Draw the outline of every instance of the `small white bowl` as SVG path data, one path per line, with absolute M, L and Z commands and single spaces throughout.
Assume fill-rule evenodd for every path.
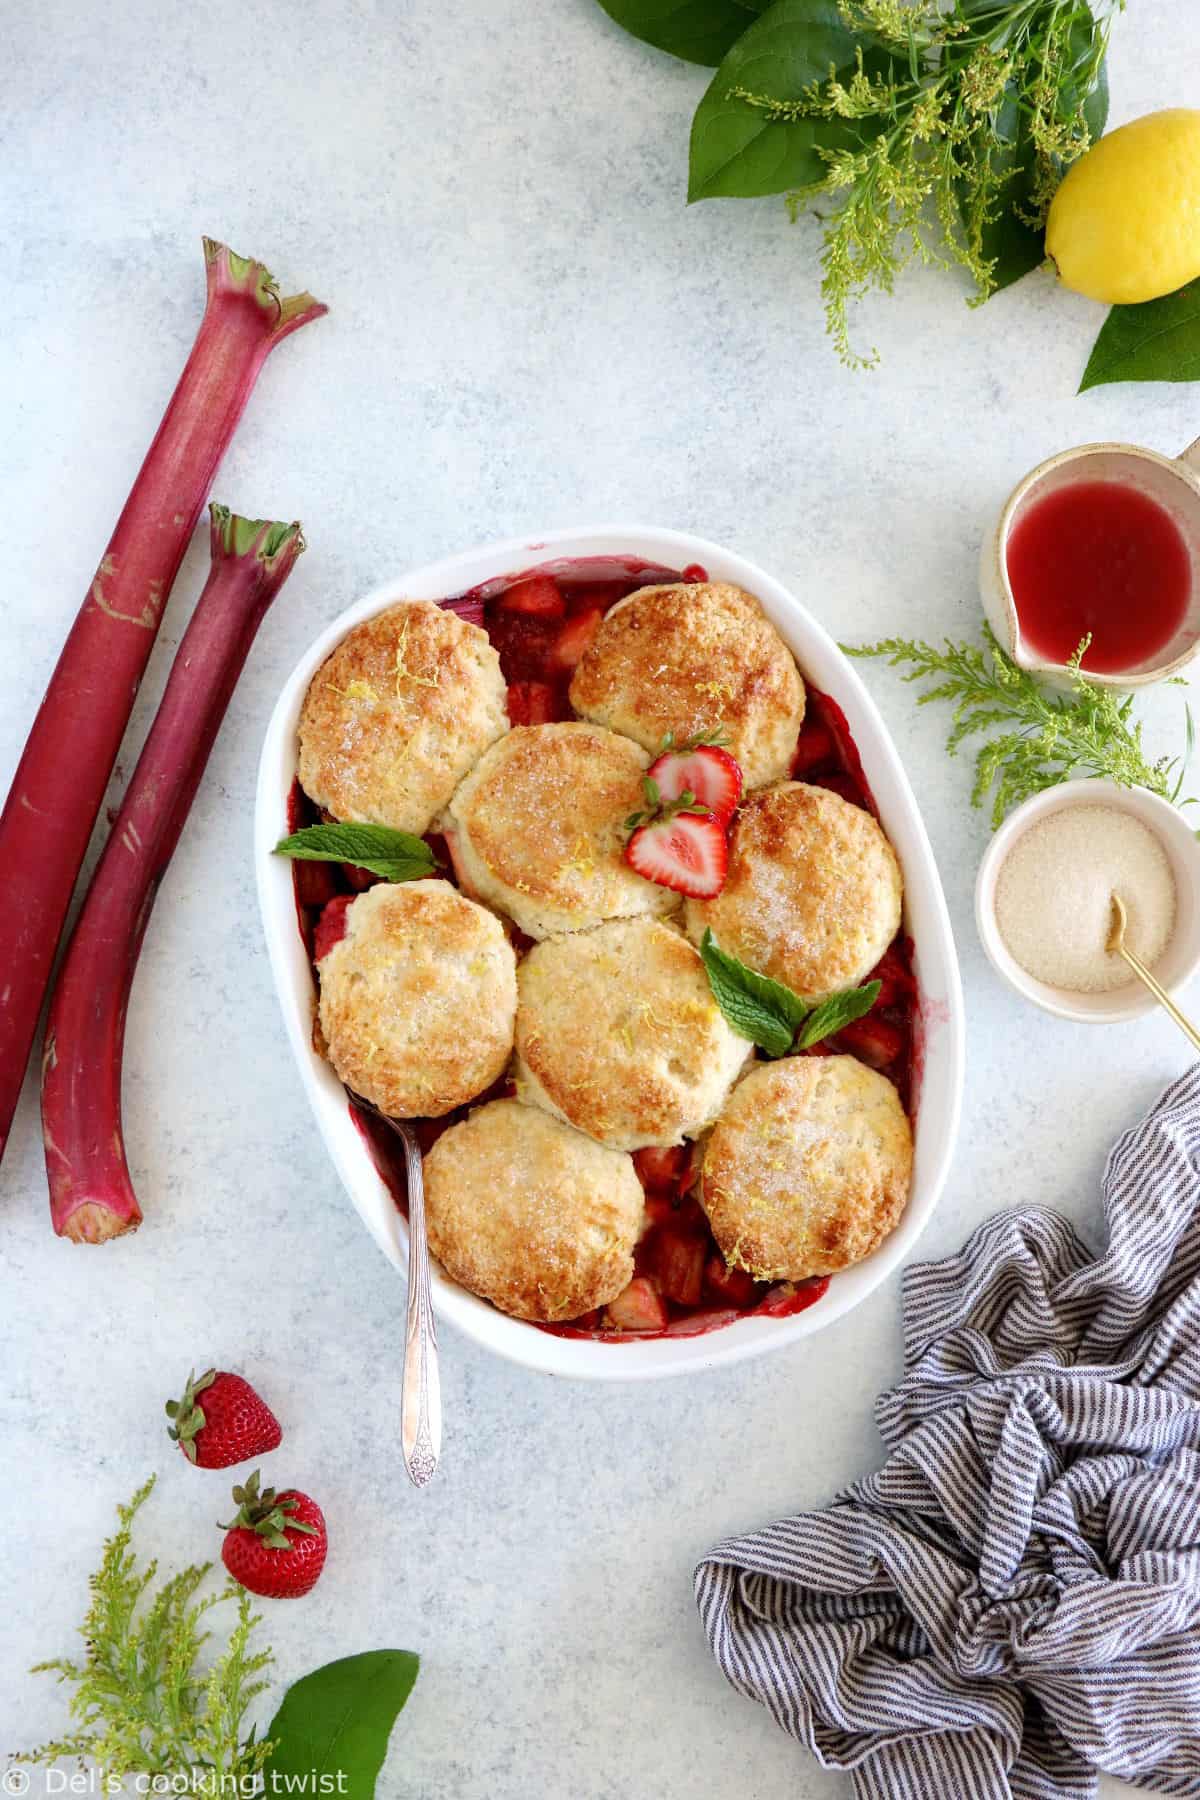
M 1157 1001 L 1131 973 L 1129 985 L 1102 993 L 1083 993 L 1040 981 L 1026 971 L 1009 952 L 996 921 L 995 900 L 999 872 L 1019 836 L 1040 820 L 1069 807 L 1102 805 L 1122 810 L 1141 820 L 1156 836 L 1169 858 L 1176 885 L 1177 911 L 1174 933 L 1152 972 L 1168 992 L 1185 984 L 1200 968 L 1200 845 L 1181 810 L 1146 789 L 1125 787 L 1101 778 L 1068 781 L 1036 795 L 1017 808 L 994 835 L 980 865 L 975 898 L 977 928 L 992 967 L 1018 992 L 1049 1013 L 1080 1023 L 1117 1023 L 1154 1011 Z
M 543 537 L 510 540 L 396 576 L 337 616 L 303 654 L 281 692 L 267 729 L 259 770 L 254 835 L 258 890 L 275 984 L 306 1097 L 350 1198 L 380 1247 L 399 1270 L 407 1268 L 407 1225 L 376 1169 L 349 1111 L 345 1089 L 312 1044 L 313 975 L 297 925 L 290 863 L 271 852 L 287 829 L 288 799 L 296 773 L 298 715 L 312 674 L 350 628 L 403 597 L 441 599 L 531 567 L 551 567 L 566 559 L 625 556 L 680 570 L 697 563 L 715 580 L 735 583 L 757 594 L 812 686 L 836 700 L 847 721 L 883 823 L 900 859 L 905 881 L 904 928 L 911 939 L 920 1003 L 914 1046 L 915 1159 L 909 1203 L 897 1229 L 871 1257 L 834 1277 L 825 1295 L 805 1312 L 782 1318 L 749 1316 L 706 1334 L 604 1342 L 560 1337 L 504 1314 L 451 1281 L 434 1263 L 433 1294 L 437 1315 L 489 1350 L 533 1369 L 587 1379 L 649 1379 L 708 1369 L 782 1348 L 823 1328 L 864 1300 L 910 1253 L 935 1207 L 951 1163 L 960 1112 L 964 1053 L 963 1003 L 956 953 L 941 884 L 915 797 L 886 729 L 858 674 L 833 641 L 783 584 L 746 559 L 702 538 L 670 530 L 621 526 L 551 532 Z

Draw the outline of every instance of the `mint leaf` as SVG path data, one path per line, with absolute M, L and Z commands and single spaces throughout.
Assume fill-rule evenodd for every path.
M 321 1790 L 320 1775 L 334 1776 L 336 1784 L 329 1789 L 347 1800 L 373 1800 L 376 1781 L 385 1758 L 392 1728 L 413 1687 L 419 1667 L 419 1657 L 408 1651 L 385 1649 L 356 1654 L 330 1663 L 297 1680 L 289 1689 L 265 1736 L 274 1746 L 263 1771 L 263 1790 L 268 1795 L 314 1793 Z
M 715 66 L 771 0 L 600 0 L 600 4 L 613 20 L 639 39 L 685 60 Z
M 401 882 L 431 876 L 436 868 L 433 853 L 423 840 L 410 834 L 379 825 L 341 822 L 307 827 L 283 839 L 275 846 L 274 853 L 297 859 L 343 862 L 353 864 L 392 882 Z
M 881 982 L 876 980 L 855 989 L 848 990 L 831 996 L 816 1006 L 803 1026 L 799 1040 L 799 1048 L 807 1049 L 833 1035 L 846 1025 L 867 1014 L 874 1005 L 881 990 Z
M 859 38 L 848 29 L 836 0 L 777 0 L 740 36 L 721 63 L 694 117 L 691 138 L 688 201 L 714 197 L 758 196 L 814 186 L 825 181 L 829 173 L 823 150 L 858 146 L 881 130 L 879 117 L 850 121 L 776 115 L 771 102 L 799 102 L 808 88 L 826 81 L 832 71 L 853 71 L 859 42 L 864 45 L 867 72 L 891 66 L 888 57 L 881 61 L 869 38 Z
M 720 949 L 710 929 L 706 929 L 700 947 L 711 990 L 719 1008 L 733 1030 L 757 1044 L 771 1057 L 784 1056 L 792 1046 L 796 1031 L 809 1014 L 808 1005 L 787 987 L 751 969 L 736 957 Z
M 1200 379 L 1200 279 L 1170 295 L 1137 305 L 1113 306 L 1095 343 L 1079 389 L 1081 393 L 1096 386 L 1129 381 L 1191 382 Z

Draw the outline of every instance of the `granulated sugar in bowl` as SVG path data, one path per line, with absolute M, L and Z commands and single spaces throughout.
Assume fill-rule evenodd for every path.
M 1107 949 L 1114 890 L 1128 912 L 1126 943 L 1149 965 L 1163 988 L 1174 994 L 1200 970 L 1200 848 L 1191 814 L 1146 790 L 1099 779 L 1066 780 L 1029 798 L 1010 814 L 993 836 L 982 859 L 976 886 L 976 918 L 982 944 L 995 970 L 1019 995 L 1056 1016 L 1083 1023 L 1118 1023 L 1149 1013 L 1158 1003 Z
M 1040 981 L 1079 993 L 1105 993 L 1130 983 L 1131 973 L 1122 958 L 1106 949 L 1115 892 L 1127 908 L 1126 944 L 1152 970 L 1169 944 L 1177 914 L 1176 884 L 1169 859 L 1158 836 L 1141 819 L 1109 805 L 1089 804 L 1054 812 L 1019 835 L 1000 867 L 995 890 L 995 920 L 1006 947 L 1023 969 Z

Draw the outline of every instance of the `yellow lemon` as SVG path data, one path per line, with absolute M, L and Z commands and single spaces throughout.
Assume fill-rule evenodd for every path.
M 1140 303 L 1175 291 L 1200 274 L 1200 110 L 1172 109 L 1152 113 L 1101 138 L 1067 173 L 1050 207 L 1045 244 L 1065 286 L 1096 300 L 1116 304 Z

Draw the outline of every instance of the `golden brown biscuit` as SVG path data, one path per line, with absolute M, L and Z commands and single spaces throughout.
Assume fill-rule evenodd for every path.
M 797 1280 L 836 1272 L 868 1256 L 897 1225 L 908 1198 L 912 1162 L 911 1129 L 894 1085 L 883 1076 L 848 1056 L 795 1057 L 756 1066 L 735 1089 L 705 1146 L 700 1196 L 717 1241 L 729 1264 L 749 1270 L 756 1280 Z
M 609 610 L 576 670 L 570 689 L 571 706 L 581 715 L 628 735 L 656 755 L 669 732 L 678 743 L 703 732 L 722 731 L 727 748 L 741 765 L 746 789 L 781 779 L 790 767 L 805 709 L 805 689 L 793 657 L 753 595 L 733 585 L 721 583 L 677 584 L 640 589 Z
M 673 912 L 680 896 L 637 875 L 623 859 L 623 822 L 644 803 L 640 782 L 649 758 L 629 739 L 580 721 L 515 728 L 490 748 L 456 793 L 448 811 L 462 880 L 483 900 L 509 914 L 527 935 L 537 938 L 590 928 L 609 918 Z
M 432 879 L 400 884 L 378 884 L 358 896 L 347 910 L 345 935 L 320 961 L 319 1021 L 330 1061 L 347 1086 L 394 1118 L 438 1117 L 478 1096 L 502 1075 L 512 1048 L 516 1002 L 516 958 L 499 919 L 446 882 Z
M 643 1218 L 643 1193 L 631 1157 L 593 1142 L 543 1111 L 509 1100 L 497 1100 L 477 1109 L 438 1138 L 424 1160 L 427 1227 L 431 1249 L 454 1280 L 515 1317 L 544 1322 L 569 1321 L 615 1298 L 633 1278 L 633 1251 Z
M 811 1002 L 862 983 L 894 938 L 901 920 L 902 879 L 895 853 L 874 817 L 824 788 L 798 783 L 786 783 L 751 795 L 737 816 L 731 838 L 727 881 L 713 900 L 687 902 L 686 932 L 698 944 L 709 926 L 721 947 Z
M 403 601 L 354 627 L 327 658 L 311 681 L 299 718 L 299 778 L 304 791 L 337 819 L 381 824 L 424 835 L 482 752 L 508 729 L 505 686 L 497 654 L 481 629 L 429 601 Z
M 751 1045 L 732 1031 L 714 1002 L 702 962 L 693 947 L 670 925 L 645 918 L 611 921 L 592 931 L 549 940 L 533 947 L 518 969 L 517 1088 L 521 1099 L 543 1107 L 599 1141 L 623 1150 L 678 1144 L 716 1117 Z

